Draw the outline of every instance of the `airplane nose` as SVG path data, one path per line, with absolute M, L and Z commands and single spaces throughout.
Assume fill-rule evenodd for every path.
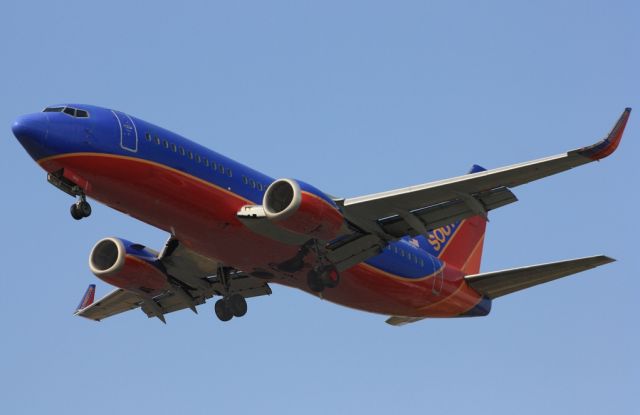
M 20 116 L 16 119 L 11 127 L 14 135 L 29 153 L 36 160 L 42 156 L 46 148 L 45 144 L 48 133 L 48 119 L 45 113 L 37 113 Z
M 13 135 L 20 140 L 29 139 L 44 139 L 46 136 L 48 128 L 48 121 L 46 115 L 42 113 L 38 113 L 34 114 L 30 114 L 21 116 L 16 119 L 12 126 Z

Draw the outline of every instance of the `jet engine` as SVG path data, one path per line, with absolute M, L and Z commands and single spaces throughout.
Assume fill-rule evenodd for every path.
M 93 274 L 104 281 L 114 286 L 147 295 L 156 295 L 169 287 L 166 275 L 162 270 L 155 254 L 142 245 L 133 243 L 123 239 L 112 237 L 99 240 L 91 251 L 89 258 L 89 267 Z
M 305 183 L 290 179 L 279 179 L 272 183 L 265 192 L 263 200 L 263 208 L 268 219 L 279 226 L 296 233 L 309 236 L 324 241 L 328 241 L 337 237 L 344 225 L 344 218 L 337 206 L 332 200 L 319 190 Z

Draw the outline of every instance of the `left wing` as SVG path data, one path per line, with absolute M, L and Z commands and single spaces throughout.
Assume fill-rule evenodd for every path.
M 81 307 L 76 311 L 75 315 L 99 321 L 117 314 L 140 307 L 148 317 L 157 317 L 164 322 L 164 315 L 176 311 L 188 308 L 197 313 L 196 306 L 203 304 L 209 299 L 217 295 L 221 296 L 239 293 L 246 298 L 271 294 L 271 289 L 265 281 L 237 270 L 225 268 L 228 281 L 222 281 L 219 270 L 221 265 L 216 261 L 201 255 L 191 250 L 172 237 L 167 242 L 162 252 L 157 256 L 164 270 L 171 287 L 172 288 L 153 298 L 145 298 L 133 292 L 119 288 L 92 304 L 86 304 L 87 293 L 81 302 Z
M 119 288 L 108 294 L 96 302 L 79 309 L 75 313 L 75 315 L 98 321 L 117 314 L 134 309 L 140 306 L 143 300 L 138 296 L 132 292 Z

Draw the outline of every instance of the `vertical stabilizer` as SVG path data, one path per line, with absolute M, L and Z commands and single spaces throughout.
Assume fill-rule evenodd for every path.
M 462 270 L 467 274 L 477 274 L 480 269 L 487 219 L 479 215 L 439 228 L 435 229 L 427 234 L 426 244 L 426 248 L 428 252 L 450 265 Z M 469 172 L 471 174 L 487 170 L 475 164 Z

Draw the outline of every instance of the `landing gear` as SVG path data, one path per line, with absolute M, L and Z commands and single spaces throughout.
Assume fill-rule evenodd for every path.
M 233 317 L 233 313 L 226 299 L 219 299 L 215 304 L 214 308 L 216 315 L 218 319 L 224 322 L 231 320 Z
M 241 317 L 245 315 L 247 311 L 247 304 L 245 299 L 242 295 L 238 294 L 234 294 L 229 297 L 222 298 L 216 302 L 214 307 L 216 315 L 221 321 L 225 322 L 230 320 L 234 317 Z
M 228 305 L 232 312 L 234 317 L 241 317 L 245 315 L 247 311 L 247 304 L 246 300 L 242 295 L 238 294 L 232 294 L 227 300 Z
M 80 200 L 75 203 L 71 205 L 70 210 L 71 215 L 75 220 L 79 220 L 90 216 L 92 211 L 90 204 L 86 200 L 85 196 L 81 194 Z
M 86 200 L 86 196 L 81 187 L 64 176 L 64 170 L 62 169 L 47 175 L 47 181 L 59 189 L 72 196 L 78 198 L 78 199 L 70 208 L 71 215 L 76 221 L 91 215 L 91 207 Z
M 329 265 L 315 268 L 308 273 L 307 280 L 308 285 L 311 291 L 319 293 L 323 292 L 325 288 L 335 288 L 339 284 L 340 276 L 336 268 Z
M 230 269 L 222 266 L 220 266 L 217 271 L 217 275 L 224 289 L 223 291 L 224 295 L 222 299 L 218 300 L 215 304 L 214 309 L 217 317 L 222 321 L 228 321 L 235 317 L 243 317 L 247 312 L 247 303 L 245 298 L 241 294 L 235 293 L 230 294 L 231 292 L 231 278 L 229 274 Z

